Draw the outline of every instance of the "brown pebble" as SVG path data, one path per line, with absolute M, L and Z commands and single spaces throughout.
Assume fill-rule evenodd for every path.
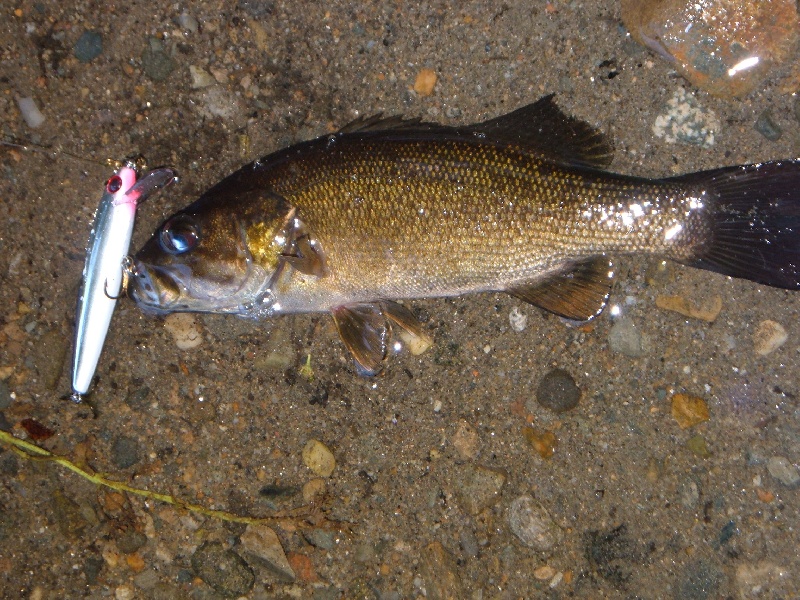
M 709 412 L 706 402 L 701 398 L 679 393 L 672 396 L 672 415 L 681 429 L 686 429 L 709 419 Z
M 722 309 L 722 299 L 718 294 L 704 301 L 702 305 L 691 302 L 687 299 L 681 296 L 658 296 L 656 299 L 656 304 L 659 308 L 672 311 L 688 317 L 698 319 L 709 322 L 715 321 Z
M 552 431 L 540 431 L 532 427 L 524 427 L 523 434 L 525 438 L 544 460 L 552 457 L 557 446 L 557 439 L 555 435 Z
M 422 97 L 431 95 L 437 82 L 438 78 L 436 72 L 431 69 L 423 68 L 417 75 L 414 85 L 414 91 Z

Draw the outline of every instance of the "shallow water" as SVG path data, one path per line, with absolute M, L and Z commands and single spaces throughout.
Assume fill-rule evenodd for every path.
M 256 577 L 250 598 L 435 598 L 627 597 L 640 598 L 797 597 L 800 492 L 769 473 L 770 458 L 800 462 L 800 427 L 797 326 L 800 295 L 672 265 L 660 271 L 656 260 L 621 258 L 611 300 L 623 317 L 608 310 L 588 327 L 577 327 L 502 294 L 413 302 L 436 345 L 422 356 L 397 355 L 380 378 L 358 378 L 328 316 L 302 314 L 259 324 L 217 316 L 198 317 L 204 343 L 181 351 L 161 319 L 145 316 L 131 302 L 119 302 L 92 399 L 99 414 L 59 399 L 69 387 L 66 357 L 89 223 L 110 170 L 98 163 L 0 148 L 0 308 L 0 364 L 13 401 L 1 412 L 14 434 L 24 438 L 23 419 L 34 419 L 56 433 L 40 445 L 137 487 L 172 493 L 206 506 L 256 516 L 305 504 L 300 489 L 314 477 L 300 455 L 309 438 L 322 441 L 337 458 L 319 510 L 325 520 L 284 520 L 273 525 L 298 577 L 289 583 L 245 557 Z M 206 3 L 188 11 L 200 25 L 195 32 L 180 28 L 175 4 L 132 4 L 99 11 L 92 3 L 18 4 L 20 15 L 3 20 L 0 107 L 4 134 L 53 146 L 94 161 L 143 153 L 151 164 L 176 167 L 182 181 L 141 207 L 133 244 L 139 247 L 161 220 L 238 166 L 292 142 L 329 132 L 360 115 L 399 113 L 447 123 L 466 123 L 501 114 L 553 91 L 560 107 L 612 134 L 617 148 L 614 171 L 659 176 L 798 155 L 794 98 L 782 91 L 780 73 L 744 101 L 719 101 L 693 89 L 662 61 L 626 37 L 615 5 L 599 1 L 514 6 L 487 2 L 355 5 L 335 1 L 322 8 L 287 2 Z M 199 577 L 191 559 L 203 542 L 219 541 L 243 556 L 242 527 L 131 496 L 125 502 L 58 466 L 23 460 L 4 450 L 0 455 L 0 586 L 4 597 L 215 598 L 220 594 Z M 682 86 L 721 124 L 711 147 L 672 144 L 654 135 L 652 125 Z M 547 550 L 533 549 L 511 531 L 510 511 L 519 497 L 532 496 L 562 532 Z M 570 372 L 583 392 L 577 408 L 557 416 L 534 401 L 538 381 L 555 366 Z M 655 307 L 656 297 L 722 298 L 722 311 L 712 324 Z M 677 391 L 700 397 L 709 405 L 710 420 L 683 431 L 670 414 L 670 399 Z M 167 81 L 155 82 L 143 72 L 141 56 L 151 36 L 160 37 L 175 66 Z M 609 333 L 618 318 L 631 319 L 645 342 L 635 359 L 610 349 Z M 776 321 L 789 333 L 785 344 L 765 357 L 754 352 L 753 333 L 763 320 Z M 85 28 L 103 32 L 103 53 L 88 64 L 74 59 L 72 49 Z M 16 109 L 15 94 L 33 97 L 47 119 L 41 129 L 28 130 Z M 527 424 L 555 434 L 557 445 L 551 458 L 542 458 L 523 433 Z M 785 132 L 778 141 L 767 141 L 753 126 L 766 107 Z M 423 67 L 439 74 L 432 96 L 421 97 L 411 90 Z M 189 66 L 201 67 L 222 83 L 193 90 Z M 513 330 L 508 316 L 515 309 L 528 316 L 524 331 Z M 145 533 L 144 544 L 128 553 L 131 531 Z

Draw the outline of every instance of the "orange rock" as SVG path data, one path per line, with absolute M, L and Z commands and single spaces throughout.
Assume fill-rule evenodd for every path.
M 681 429 L 686 429 L 709 419 L 710 417 L 706 402 L 701 398 L 679 393 L 672 396 L 672 415 Z
M 294 552 L 287 553 L 287 560 L 298 578 L 302 581 L 310 583 L 319 581 L 319 577 L 315 571 L 311 559 L 306 555 Z
M 425 68 L 420 70 L 416 78 L 414 85 L 414 91 L 421 96 L 427 96 L 431 95 L 437 82 L 438 78 L 436 72 L 431 69 Z
M 552 431 L 540 431 L 532 427 L 525 427 L 523 430 L 524 437 L 539 454 L 544 459 L 548 459 L 552 457 L 557 446 L 557 439 L 555 435 Z
M 724 97 L 738 97 L 747 94 L 771 74 L 774 68 L 791 57 L 798 38 L 798 17 L 795 0 L 771 0 L 767 2 L 754 2 L 750 0 L 706 0 L 699 2 L 692 0 L 622 0 L 622 19 L 633 38 L 668 60 L 686 79 L 715 96 Z

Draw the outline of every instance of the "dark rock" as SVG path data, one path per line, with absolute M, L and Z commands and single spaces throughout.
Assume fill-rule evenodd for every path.
M 88 556 L 85 561 L 83 570 L 87 585 L 97 585 L 99 575 L 105 562 L 101 556 Z
M 117 540 L 117 546 L 121 552 L 128 554 L 132 554 L 141 548 L 147 541 L 145 534 L 134 529 L 127 529 Z
M 248 593 L 253 587 L 255 580 L 255 576 L 253 571 L 244 559 L 235 552 L 224 547 L 220 542 L 206 542 L 197 549 L 191 559 L 192 568 L 196 575 L 220 594 L 226 597 L 237 597 Z
M 112 447 L 112 460 L 116 467 L 122 469 L 130 467 L 139 462 L 140 458 L 140 454 L 138 444 L 134 439 L 123 436 L 119 436 Z
M 11 396 L 9 388 L 6 382 L 0 379 L 0 411 L 8 408 L 11 404 L 13 400 Z
M 754 126 L 757 131 L 770 141 L 776 141 L 782 137 L 782 130 L 778 124 L 774 119 L 770 109 L 765 109 L 758 117 Z
M 171 74 L 176 66 L 175 62 L 167 53 L 164 49 L 161 41 L 155 38 L 150 38 L 146 47 L 142 54 L 142 68 L 145 74 L 151 79 L 155 81 L 165 81 Z
M 544 376 L 538 386 L 536 395 L 538 403 L 542 406 L 551 410 L 556 413 L 562 413 L 575 408 L 578 404 L 581 397 L 581 392 L 570 373 L 562 369 L 553 369 Z
M 103 49 L 102 36 L 99 32 L 91 30 L 86 30 L 77 41 L 73 49 L 74 56 L 82 63 L 88 63 L 102 54 Z

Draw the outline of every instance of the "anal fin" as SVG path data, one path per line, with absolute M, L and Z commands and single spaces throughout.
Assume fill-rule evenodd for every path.
M 598 256 L 573 264 L 569 269 L 555 273 L 530 284 L 517 285 L 506 289 L 507 293 L 568 319 L 583 321 L 591 319 L 600 314 L 605 306 L 609 297 L 613 274 L 611 262 L 605 256 Z

